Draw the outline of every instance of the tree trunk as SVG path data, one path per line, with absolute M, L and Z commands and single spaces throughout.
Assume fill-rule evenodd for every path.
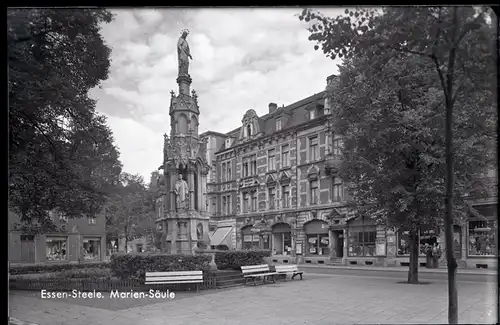
M 445 147 L 446 157 L 446 184 L 445 217 L 444 222 L 445 232 L 446 252 L 448 275 L 448 320 L 449 324 L 458 324 L 458 303 L 456 283 L 456 273 L 457 265 L 454 254 L 453 243 L 453 181 L 454 174 L 452 141 L 453 111 L 453 74 L 456 49 L 452 48 L 450 52 L 449 57 L 447 76 L 446 113 L 446 123 L 445 127 L 446 141 Z M 455 40 L 458 28 L 457 24 L 458 20 L 457 13 L 457 7 L 454 7 L 453 16 L 454 34 L 452 39 Z
M 410 230 L 409 241 L 410 255 L 408 275 L 408 283 L 414 284 L 418 284 L 418 266 L 419 248 L 418 233 L 416 229 Z

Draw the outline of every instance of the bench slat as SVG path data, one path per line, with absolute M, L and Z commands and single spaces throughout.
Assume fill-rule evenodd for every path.
M 175 281 L 192 280 L 196 280 L 203 279 L 203 276 L 198 276 L 194 275 L 196 276 L 184 276 L 162 277 L 146 277 L 146 281 Z
M 146 272 L 146 276 L 177 276 L 198 275 L 203 275 L 203 271 L 175 271 L 173 272 Z
M 203 283 L 203 280 L 190 280 L 188 281 L 175 281 L 169 282 L 171 281 L 152 282 L 145 282 L 145 284 L 168 284 L 185 283 Z
M 241 266 L 241 269 L 244 270 L 248 270 L 258 268 L 266 268 L 270 267 L 266 264 L 261 264 L 263 265 L 257 265 L 245 266 Z
M 276 275 L 278 273 L 276 272 L 270 272 L 266 273 L 260 273 L 254 274 L 244 275 L 244 277 L 256 277 L 272 275 Z
M 269 268 L 262 268 L 264 269 L 260 269 L 250 270 L 242 271 L 243 274 L 253 273 L 260 272 L 268 272 L 269 270 Z

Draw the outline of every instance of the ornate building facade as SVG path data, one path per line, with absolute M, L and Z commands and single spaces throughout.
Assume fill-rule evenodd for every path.
M 324 91 L 284 107 L 270 102 L 268 114 L 259 117 L 252 108 L 245 113 L 240 126 L 227 134 L 208 132 L 201 137 L 220 146 L 207 158 L 212 167 L 211 176 L 207 184 L 207 195 L 208 209 L 211 215 L 211 246 L 216 247 L 221 245 L 231 249 L 259 248 L 273 250 L 272 260 L 276 262 L 324 264 L 405 265 L 409 262 L 407 233 L 403 230 L 391 230 L 348 212 L 347 206 L 349 198 L 342 179 L 336 177 L 336 169 L 341 160 L 342 139 L 332 130 L 330 107 Z M 490 193 L 490 199 L 482 201 L 471 200 L 471 219 L 460 225 L 455 225 L 455 251 L 461 265 L 476 267 L 495 267 L 497 252 L 497 191 Z M 438 242 L 444 247 L 444 233 L 430 230 L 420 233 L 421 255 L 419 263 L 425 265 L 424 245 Z M 327 87 L 332 87 L 336 79 L 334 75 L 327 78 Z M 497 181 L 496 174 L 487 176 L 492 180 L 492 188 L 496 188 Z

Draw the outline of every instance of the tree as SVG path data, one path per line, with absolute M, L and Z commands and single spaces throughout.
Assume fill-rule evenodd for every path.
M 122 235 L 125 239 L 125 247 L 127 247 L 129 241 L 135 238 L 146 236 L 150 239 L 153 234 L 155 224 L 154 221 L 154 207 L 152 207 L 147 187 L 145 185 L 142 176 L 122 173 L 121 177 L 121 181 L 115 194 L 108 201 L 105 208 L 106 216 L 107 233 L 110 238 L 120 238 Z
M 111 22 L 112 16 L 109 11 L 98 9 L 10 9 L 8 13 L 9 115 L 9 206 L 28 224 L 32 223 L 47 224 L 48 211 L 56 208 L 72 218 L 97 213 L 117 182 L 121 169 L 118 151 L 113 144 L 113 139 L 104 117 L 95 113 L 95 102 L 87 93 L 108 77 L 110 49 L 105 45 L 100 33 L 100 24 Z
M 449 323 L 457 323 L 456 262 L 452 247 L 453 207 L 461 203 L 463 192 L 470 184 L 470 180 L 464 172 L 478 173 L 484 165 L 477 158 L 482 154 L 486 161 L 490 161 L 491 156 L 485 148 L 489 145 L 492 120 L 487 118 L 495 101 L 496 79 L 493 73 L 496 55 L 495 48 L 496 39 L 494 17 L 486 7 L 393 7 L 380 10 L 366 9 L 345 10 L 345 14 L 334 18 L 327 17 L 316 11 L 305 9 L 298 18 L 310 23 L 310 39 L 320 44 L 324 53 L 331 58 L 341 57 L 363 76 L 361 67 L 379 66 L 371 71 L 372 75 L 365 73 L 369 84 L 381 93 L 373 92 L 375 98 L 359 94 L 363 100 L 360 110 L 368 108 L 367 104 L 375 103 L 379 107 L 379 98 L 390 94 L 381 83 L 390 83 L 400 94 L 388 101 L 383 100 L 388 107 L 384 110 L 391 110 L 396 98 L 412 112 L 402 115 L 404 125 L 411 118 L 415 124 L 425 118 L 414 109 L 423 103 L 421 96 L 438 95 L 441 102 L 433 108 L 431 100 L 422 106 L 428 111 L 435 111 L 437 116 L 444 114 L 436 121 L 445 126 L 445 140 L 437 140 L 443 136 L 427 130 L 427 135 L 432 135 L 435 142 L 424 142 L 417 146 L 411 141 L 405 141 L 413 136 L 420 142 L 425 133 L 407 135 L 396 132 L 393 136 L 402 136 L 406 144 L 397 146 L 397 153 L 405 152 L 405 166 L 412 173 L 404 172 L 406 183 L 416 182 L 412 190 L 400 182 L 394 182 L 396 175 L 391 176 L 381 170 L 381 164 L 385 162 L 384 156 L 373 154 L 371 147 L 386 141 L 387 130 L 372 131 L 374 138 L 365 140 L 366 146 L 357 147 L 356 154 L 371 171 L 366 177 L 374 176 L 372 187 L 366 185 L 365 191 L 357 191 L 357 198 L 364 195 L 371 207 L 379 205 L 378 215 L 389 222 L 402 220 L 396 215 L 403 214 L 401 218 L 417 224 L 420 211 L 411 208 L 421 198 L 427 202 L 436 197 L 442 200 L 445 206 L 430 203 L 438 210 L 433 213 L 427 211 L 433 220 L 444 220 L 449 290 Z M 384 78 L 377 79 L 372 73 L 384 73 L 392 58 L 407 61 L 418 59 L 425 67 L 421 86 L 416 85 L 421 94 L 409 87 L 405 87 Z M 434 189 L 429 193 L 422 192 L 419 185 L 428 183 L 422 178 L 428 172 L 437 176 Z M 378 194 L 376 188 L 381 192 L 383 183 L 389 185 L 398 201 Z M 351 86 L 355 92 L 352 75 L 350 81 L 341 77 L 341 88 Z M 343 113 L 356 108 L 344 106 Z M 418 123 L 417 125 L 428 129 L 432 126 Z M 370 87 L 357 82 L 356 86 L 365 88 Z M 388 178 L 379 184 L 379 176 Z M 351 139 L 362 140 L 355 135 L 351 135 Z M 363 124 L 352 128 L 361 128 Z M 432 173 L 434 169 L 440 173 Z

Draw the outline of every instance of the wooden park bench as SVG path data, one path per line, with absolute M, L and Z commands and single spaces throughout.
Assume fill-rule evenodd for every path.
M 196 285 L 196 291 L 199 292 L 199 284 L 203 282 L 203 271 L 175 271 L 173 272 L 146 272 L 146 276 L 145 285 L 170 284 L 177 284 L 188 283 Z
M 266 279 L 270 277 L 273 283 L 275 283 L 275 276 L 278 274 L 275 272 L 271 272 L 269 268 L 269 265 L 265 264 L 261 265 L 243 266 L 241 268 L 243 277 L 245 278 L 245 286 L 248 282 L 248 280 L 253 279 L 254 285 L 256 285 L 256 282 L 258 278 L 262 278 L 262 284 L 265 283 Z
M 292 280 L 296 277 L 294 276 L 300 275 L 300 279 L 302 280 L 302 277 L 304 272 L 298 270 L 298 266 L 296 265 L 276 265 L 275 268 L 276 273 L 280 275 L 284 275 L 284 279 L 286 282 L 287 275 L 291 273 L 291 280 Z

